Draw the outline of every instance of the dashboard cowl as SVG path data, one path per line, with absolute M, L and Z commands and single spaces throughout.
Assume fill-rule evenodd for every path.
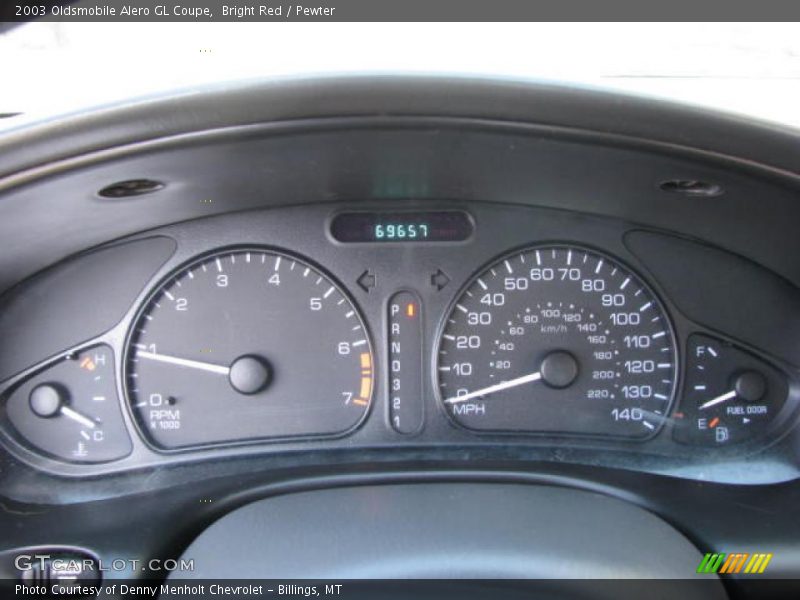
M 338 580 L 394 578 L 439 579 L 691 579 L 703 555 L 680 533 L 665 522 L 635 505 L 591 492 L 565 488 L 531 485 L 431 483 L 427 484 L 370 486 L 311 491 L 263 499 L 230 512 L 208 527 L 186 549 L 182 558 L 194 559 L 195 570 L 187 577 L 197 579 L 252 577 L 261 578 Z M 684 590 L 683 598 L 727 598 L 719 579 L 704 577 Z M 584 587 L 579 597 L 606 598 L 601 585 L 590 595 Z M 560 597 L 569 597 L 569 582 L 559 582 Z M 575 582 L 574 593 L 582 589 Z

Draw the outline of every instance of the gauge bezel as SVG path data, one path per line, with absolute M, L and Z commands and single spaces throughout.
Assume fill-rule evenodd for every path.
M 780 482 L 797 477 L 797 468 L 784 462 L 786 448 L 794 439 L 791 425 L 800 405 L 800 373 L 796 364 L 772 347 L 760 347 L 722 327 L 713 327 L 693 319 L 647 261 L 630 249 L 625 237 L 634 231 L 655 231 L 641 224 L 545 208 L 466 201 L 462 203 L 480 225 L 473 240 L 454 251 L 425 244 L 408 246 L 401 254 L 391 246 L 340 246 L 330 241 L 320 223 L 340 207 L 409 206 L 390 201 L 354 203 L 350 201 L 285 207 L 223 215 L 212 215 L 151 230 L 112 244 L 145 244 L 156 235 L 176 241 L 133 295 L 125 299 L 110 296 L 123 316 L 113 325 L 66 346 L 73 353 L 100 342 L 114 348 L 118 398 L 126 404 L 121 362 L 126 334 L 142 301 L 146 300 L 154 283 L 195 259 L 221 250 L 251 247 L 297 256 L 345 287 L 375 337 L 371 339 L 376 369 L 386 364 L 385 345 L 378 342 L 384 328 L 386 296 L 401 284 L 419 292 L 424 308 L 425 352 L 430 352 L 439 320 L 461 283 L 475 276 L 475 267 L 505 253 L 541 245 L 568 245 L 611 257 L 637 274 L 662 299 L 681 345 L 690 333 L 701 332 L 729 341 L 773 364 L 790 378 L 790 399 L 765 437 L 722 448 L 698 448 L 677 443 L 671 438 L 672 421 L 654 439 L 632 445 L 629 439 L 572 437 L 543 434 L 482 434 L 456 427 L 439 413 L 428 360 L 422 362 L 425 387 L 425 427 L 413 437 L 395 434 L 384 419 L 384 376 L 376 377 L 371 409 L 364 422 L 346 437 L 333 439 L 290 439 L 191 449 L 170 454 L 152 450 L 141 435 L 132 433 L 137 427 L 126 407 L 121 409 L 135 449 L 130 456 L 112 463 L 89 465 L 58 462 L 22 446 L 0 418 L 0 441 L 12 459 L 53 476 L 75 478 L 111 475 L 127 482 L 138 470 L 174 469 L 173 483 L 191 471 L 206 476 L 212 470 L 242 469 L 251 472 L 318 463 L 321 456 L 334 456 L 334 461 L 382 464 L 431 457 L 457 461 L 504 461 L 506 465 L 539 464 L 544 468 L 577 465 L 732 484 Z M 43 353 L 48 357 L 0 382 L 1 393 L 65 352 L 56 350 Z M 364 290 L 356 284 L 366 269 L 377 276 L 376 288 Z M 443 290 L 431 285 L 430 276 L 438 270 L 445 272 L 451 281 Z M 745 459 L 759 468 L 742 471 L 730 468 L 730 464 Z M 681 368 L 676 398 L 680 398 L 686 368 Z
M 666 425 L 675 406 L 681 380 L 683 358 L 672 316 L 654 286 L 636 269 L 632 267 L 624 260 L 607 252 L 586 244 L 562 240 L 553 240 L 520 245 L 494 256 L 473 271 L 457 291 L 449 302 L 437 325 L 430 362 L 431 383 L 439 411 L 444 414 L 451 425 L 460 430 L 476 436 L 505 436 L 513 438 L 538 438 L 579 439 L 638 444 L 647 442 L 655 438 L 667 429 Z M 505 260 L 525 253 L 545 249 L 569 249 L 595 255 L 631 273 L 652 297 L 660 309 L 664 317 L 667 333 L 670 338 L 675 363 L 669 396 L 665 402 L 662 422 L 651 432 L 645 436 L 631 437 L 583 432 L 533 431 L 512 431 L 501 429 L 474 429 L 461 424 L 451 413 L 445 405 L 439 382 L 439 360 L 442 341 L 448 320 L 452 315 L 456 305 L 467 289 L 473 285 L 479 276 Z
M 198 254 L 170 269 L 168 273 L 150 285 L 144 297 L 140 300 L 125 332 L 120 362 L 122 396 L 127 414 L 134 426 L 138 437 L 151 451 L 165 455 L 190 453 L 208 449 L 303 441 L 340 439 L 351 435 L 361 427 L 372 413 L 376 395 L 378 366 L 373 346 L 372 333 L 363 317 L 362 310 L 348 290 L 326 269 L 302 255 L 268 245 L 246 244 L 222 246 Z M 224 256 L 248 251 L 267 253 L 289 259 L 310 267 L 324 277 L 350 304 L 363 330 L 367 343 L 367 350 L 371 357 L 373 374 L 368 404 L 357 421 L 345 431 L 327 434 L 307 434 L 259 437 L 255 437 L 239 440 L 230 440 L 193 444 L 171 448 L 161 446 L 153 441 L 143 428 L 131 397 L 129 384 L 130 372 L 130 353 L 135 331 L 157 295 L 182 272 L 190 270 L 216 256 Z

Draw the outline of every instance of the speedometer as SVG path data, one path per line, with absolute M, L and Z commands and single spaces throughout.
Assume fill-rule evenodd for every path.
M 599 435 L 626 438 L 646 438 L 656 433 L 668 412 L 676 385 L 676 346 L 671 325 L 660 301 L 638 276 L 608 256 L 573 246 L 554 245 L 528 249 L 499 259 L 469 282 L 448 312 L 439 340 L 436 357 L 436 375 L 441 403 L 454 422 L 466 428 L 480 431 Z

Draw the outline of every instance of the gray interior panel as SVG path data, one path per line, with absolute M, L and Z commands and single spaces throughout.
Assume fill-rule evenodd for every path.
M 557 487 L 489 484 L 428 484 L 372 486 L 322 490 L 263 499 L 235 510 L 210 526 L 184 551 L 184 557 L 196 560 L 192 578 L 239 578 L 244 573 L 254 578 L 360 579 L 364 578 L 615 579 L 684 579 L 695 570 L 703 555 L 683 536 L 665 522 L 640 508 L 599 494 Z M 704 588 L 705 598 L 726 598 L 721 584 L 714 597 Z
M 56 353 L 109 329 L 121 319 L 130 300 L 142 289 L 158 267 L 175 251 L 176 243 L 169 238 L 161 236 L 112 246 L 69 261 L 55 269 L 43 273 L 19 286 L 14 295 L 0 299 L 0 339 L 5 340 L 0 345 L 0 381 Z

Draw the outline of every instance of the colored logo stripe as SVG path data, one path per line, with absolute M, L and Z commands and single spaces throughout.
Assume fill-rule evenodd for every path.
M 710 574 L 720 573 L 727 574 L 740 573 L 744 567 L 744 573 L 749 574 L 759 574 L 764 572 L 773 555 L 772 553 L 755 553 L 751 555 L 748 553 L 706 553 L 699 565 L 696 572 Z
M 717 573 L 725 557 L 726 554 L 706 553 L 703 559 L 697 569 L 696 573 Z
M 745 561 L 750 555 L 746 553 L 734 553 L 727 555 L 727 559 L 720 570 L 720 573 L 738 573 L 744 565 Z
M 745 569 L 745 573 L 763 573 L 774 554 L 770 553 L 768 554 L 754 554 Z

